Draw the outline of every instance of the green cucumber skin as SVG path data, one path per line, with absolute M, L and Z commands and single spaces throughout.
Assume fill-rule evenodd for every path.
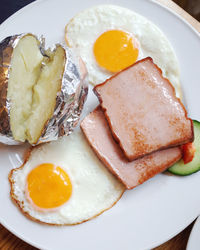
M 199 171 L 200 169 L 200 122 L 193 120 L 194 130 L 194 138 L 195 136 L 194 142 L 193 142 L 196 149 L 195 156 L 191 163 L 184 164 L 182 159 L 176 163 L 171 167 L 167 170 L 171 173 L 176 175 L 185 176 L 193 174 Z

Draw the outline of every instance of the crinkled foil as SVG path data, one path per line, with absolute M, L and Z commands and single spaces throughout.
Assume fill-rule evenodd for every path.
M 63 76 L 62 81 L 61 91 L 57 93 L 56 104 L 55 109 L 53 115 L 46 125 L 41 136 L 35 145 L 41 143 L 56 140 L 61 136 L 70 134 L 73 130 L 77 124 L 85 102 L 87 95 L 88 91 L 88 87 L 87 72 L 85 67 L 82 61 L 79 57 L 75 55 L 73 51 L 65 46 L 63 46 L 66 52 L 66 61 L 65 68 Z M 20 39 L 28 34 L 22 34 L 5 38 L 0 44 L 0 142 L 5 144 L 12 145 L 16 145 L 21 143 L 14 140 L 10 126 L 10 114 L 9 112 L 11 103 L 7 98 L 7 94 L 9 74 L 11 63 L 12 54 L 14 49 L 17 45 Z M 44 38 L 41 38 L 40 49 L 44 56 Z

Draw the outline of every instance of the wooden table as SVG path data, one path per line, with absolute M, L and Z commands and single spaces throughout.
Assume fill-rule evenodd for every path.
M 35 250 L 37 249 L 33 247 L 24 242 L 13 235 L 7 230 L 2 226 L 0 224 L 0 249 L 2 250 L 6 250 L 8 249 L 10 250 L 14 249 Z M 184 250 L 186 247 L 189 235 L 193 225 L 193 223 L 189 226 L 183 231 L 175 237 L 169 241 L 158 247 L 154 249 L 157 250 L 173 250 L 171 249 L 180 250 Z M 157 0 L 167 7 L 172 9 L 177 13 L 186 19 L 196 30 L 200 32 L 200 23 L 197 21 L 177 5 L 173 2 L 170 0 Z

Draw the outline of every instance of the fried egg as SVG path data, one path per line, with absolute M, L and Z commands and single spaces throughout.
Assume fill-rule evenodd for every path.
M 165 77 L 168 78 L 175 88 L 179 98 L 181 94 L 180 87 L 179 67 L 177 59 L 171 44 L 161 30 L 155 25 L 144 17 L 128 9 L 122 7 L 111 5 L 100 5 L 83 11 L 78 14 L 66 25 L 65 34 L 66 43 L 70 46 L 78 50 L 78 52 L 86 64 L 88 70 L 90 83 L 94 85 L 98 84 L 104 81 L 115 73 L 131 65 L 137 61 L 146 57 L 151 57 L 154 61 L 162 70 Z
M 78 224 L 88 220 L 100 214 L 104 211 L 110 208 L 119 200 L 125 189 L 123 185 L 103 166 L 91 149 L 85 139 L 80 130 L 55 142 L 36 147 L 32 150 L 26 162 L 20 168 L 12 170 L 9 177 L 11 185 L 11 197 L 28 217 L 34 220 L 49 224 L 62 225 Z

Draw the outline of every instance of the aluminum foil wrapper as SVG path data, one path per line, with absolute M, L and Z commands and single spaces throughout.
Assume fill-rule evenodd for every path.
M 78 123 L 88 92 L 88 86 L 87 71 L 84 64 L 80 58 L 70 49 L 65 46 L 63 46 L 66 52 L 66 61 L 65 68 L 63 76 L 62 81 L 61 91 L 57 93 L 55 109 L 53 115 L 47 123 L 45 127 L 41 136 L 35 145 L 45 142 L 56 140 L 61 136 L 70 134 Z M 14 140 L 10 126 L 10 109 L 11 103 L 7 96 L 8 82 L 11 65 L 12 54 L 14 49 L 17 45 L 21 38 L 29 34 L 19 34 L 21 35 L 16 35 L 5 38 L 0 44 L 0 142 L 5 144 L 12 145 L 17 145 L 22 143 Z M 45 55 L 45 45 L 44 38 L 39 39 L 40 43 L 40 49 L 42 54 Z

